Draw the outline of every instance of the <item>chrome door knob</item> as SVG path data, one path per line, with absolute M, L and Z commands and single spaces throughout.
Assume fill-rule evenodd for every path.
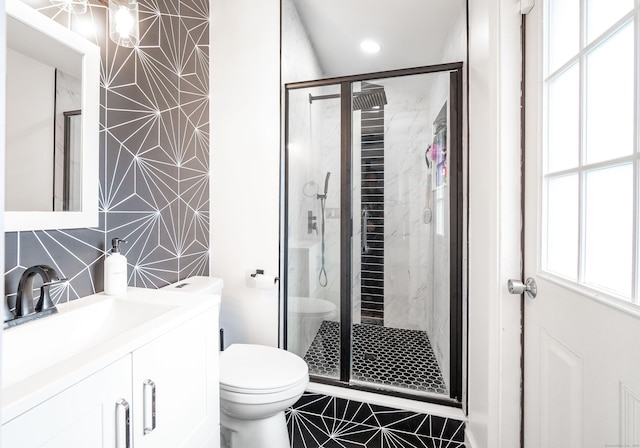
M 512 279 L 508 280 L 508 287 L 509 293 L 513 294 L 520 295 L 526 292 L 530 298 L 534 299 L 537 295 L 537 284 L 533 278 L 529 277 L 524 283 L 521 281 Z

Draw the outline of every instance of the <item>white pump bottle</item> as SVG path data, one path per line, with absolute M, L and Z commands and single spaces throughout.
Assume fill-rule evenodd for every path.
M 112 245 L 111 254 L 106 257 L 104 264 L 104 292 L 108 295 L 121 295 L 126 293 L 127 287 L 127 258 L 120 253 L 120 243 L 126 243 L 126 241 L 118 238 L 112 238 Z

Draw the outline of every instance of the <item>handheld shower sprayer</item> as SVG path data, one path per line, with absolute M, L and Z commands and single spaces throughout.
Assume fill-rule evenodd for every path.
M 320 199 L 326 199 L 328 191 L 328 186 L 329 180 L 331 173 L 329 172 L 328 171 L 325 178 L 324 189 L 324 193 L 322 194 L 317 193 L 317 198 Z
M 317 194 L 317 198 L 320 200 L 321 208 L 321 224 L 322 222 L 321 231 L 322 235 L 321 244 L 321 267 L 318 279 L 321 286 L 326 287 L 328 282 L 326 270 L 325 265 L 325 209 L 328 190 L 328 185 L 331 172 L 327 172 L 325 179 L 324 192 L 323 194 Z

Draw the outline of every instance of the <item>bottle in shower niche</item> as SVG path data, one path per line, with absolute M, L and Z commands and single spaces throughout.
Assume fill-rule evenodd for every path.
M 113 238 L 112 243 L 111 254 L 106 257 L 104 264 L 104 292 L 108 295 L 121 295 L 126 293 L 127 287 L 127 258 L 120 253 L 120 243 L 126 243 L 126 241 L 119 238 Z

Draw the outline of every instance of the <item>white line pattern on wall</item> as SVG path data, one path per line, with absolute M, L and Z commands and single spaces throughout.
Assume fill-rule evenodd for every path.
M 129 241 L 122 249 L 128 260 L 129 285 L 153 288 L 163 286 L 188 276 L 208 274 L 209 257 L 209 2 L 205 0 L 140 0 L 140 46 L 134 49 L 119 47 L 108 39 L 107 9 L 94 0 L 85 14 L 77 16 L 59 9 L 46 0 L 27 0 L 26 3 L 99 45 L 101 52 L 100 174 L 96 176 L 100 183 L 100 223 L 98 228 L 6 233 L 5 288 L 10 297 L 14 295 L 20 275 L 26 267 L 37 264 L 49 264 L 70 283 L 51 288 L 56 303 L 76 299 L 102 290 L 102 267 L 105 251 L 110 249 L 110 238 L 119 237 Z

